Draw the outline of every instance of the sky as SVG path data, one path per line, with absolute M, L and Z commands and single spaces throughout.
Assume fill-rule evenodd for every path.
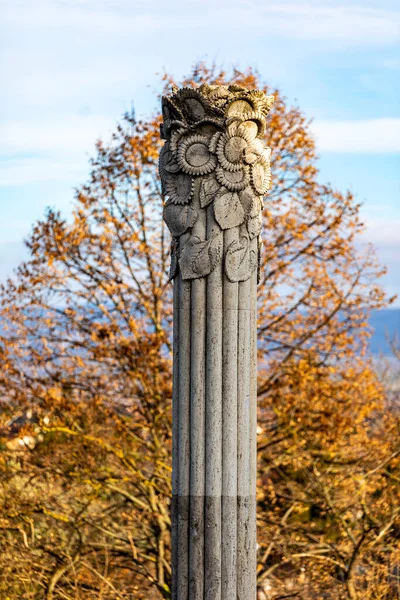
M 157 109 L 160 75 L 166 70 L 178 79 L 187 74 L 195 62 L 204 59 L 227 68 L 253 66 L 268 84 L 281 90 L 291 104 L 297 104 L 312 121 L 311 129 L 316 138 L 321 182 L 329 182 L 342 191 L 350 189 L 363 204 L 362 215 L 367 227 L 366 239 L 374 243 L 381 261 L 389 268 L 383 284 L 390 295 L 400 293 L 400 4 L 397 0 L 179 0 L 0 0 L 0 280 L 4 280 L 27 255 L 22 240 L 28 236 L 34 221 L 42 217 L 47 206 L 61 209 L 66 216 L 71 212 L 74 188 L 85 182 L 89 173 L 88 159 L 94 155 L 94 142 L 100 138 L 107 140 L 122 114 L 133 106 L 137 117 L 147 117 Z

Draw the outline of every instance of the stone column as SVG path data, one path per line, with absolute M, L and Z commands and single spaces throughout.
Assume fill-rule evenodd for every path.
M 237 86 L 215 86 L 203 85 L 196 89 L 181 88 L 162 99 L 163 119 L 161 133 L 166 142 L 160 153 L 159 167 L 163 190 L 168 199 L 164 209 L 164 219 L 172 235 L 171 273 L 174 289 L 173 439 L 172 570 L 173 600 L 256 600 L 256 293 L 263 196 L 270 185 L 270 151 L 263 142 L 266 116 L 273 102 L 273 97 Z

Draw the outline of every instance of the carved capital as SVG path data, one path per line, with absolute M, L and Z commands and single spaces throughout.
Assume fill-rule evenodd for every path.
M 257 264 L 257 254 L 251 241 L 260 236 L 263 197 L 270 187 L 270 150 L 264 143 L 266 117 L 274 101 L 274 96 L 267 96 L 261 91 L 248 90 L 238 86 L 212 86 L 204 84 L 197 89 L 183 88 L 162 98 L 163 124 L 160 132 L 166 142 L 160 152 L 159 169 L 163 192 L 167 197 L 164 212 L 164 219 L 173 237 L 171 278 L 175 277 L 179 269 L 184 280 L 207 276 L 222 259 L 226 275 L 230 281 L 244 281 L 250 277 Z M 208 239 L 200 239 L 195 235 L 190 235 L 200 211 L 211 211 L 221 231 Z M 238 240 L 224 250 L 223 230 L 238 228 Z

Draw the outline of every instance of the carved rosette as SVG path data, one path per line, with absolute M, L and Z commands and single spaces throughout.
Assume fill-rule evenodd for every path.
M 196 279 L 210 274 L 219 262 L 223 259 L 225 274 L 230 281 L 246 281 L 257 267 L 258 257 L 251 240 L 260 236 L 263 198 L 270 186 L 270 150 L 264 143 L 266 117 L 274 101 L 274 96 L 266 96 L 263 92 L 250 90 L 237 86 L 210 86 L 205 84 L 196 89 L 183 88 L 162 99 L 163 119 L 160 136 L 167 141 L 160 152 L 159 169 L 163 192 L 167 197 L 164 212 L 164 219 L 172 235 L 172 254 L 170 278 L 174 279 L 179 269 L 183 280 Z M 207 211 L 212 204 L 215 220 L 221 231 L 212 234 L 209 239 L 202 239 L 190 233 L 199 217 L 198 211 Z M 239 237 L 223 252 L 223 231 L 232 228 L 239 228 Z

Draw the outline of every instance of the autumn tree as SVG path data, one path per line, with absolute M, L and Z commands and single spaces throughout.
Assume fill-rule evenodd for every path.
M 143 122 L 127 113 L 109 143 L 98 142 L 88 182 L 77 190 L 72 220 L 51 209 L 35 226 L 26 243 L 30 256 L 1 290 L 3 330 L 0 349 L 4 447 L 0 455 L 1 506 L 0 537 L 2 544 L 0 591 L 12 598 L 98 598 L 170 598 L 169 528 L 171 429 L 171 285 L 168 281 L 170 239 L 162 220 L 163 196 L 157 170 L 160 115 Z M 369 312 L 388 303 L 377 281 L 382 272 L 371 247 L 360 248 L 360 206 L 349 192 L 344 194 L 319 182 L 315 148 L 307 119 L 297 107 L 290 107 L 280 92 L 264 85 L 254 71 L 227 73 L 200 63 L 182 83 L 194 87 L 204 82 L 258 88 L 276 95 L 265 138 L 272 151 L 273 183 L 264 203 L 258 333 L 259 347 L 259 595 L 269 598 L 288 592 L 300 598 L 366 598 L 391 598 L 390 565 L 398 564 L 398 426 L 394 412 L 384 412 L 385 393 L 365 355 Z M 36 419 L 28 419 L 22 431 L 37 444 L 29 452 L 9 449 L 6 422 L 14 411 L 32 409 Z M 171 77 L 164 75 L 165 88 L 176 84 Z M 370 581 L 378 572 L 380 584 Z

